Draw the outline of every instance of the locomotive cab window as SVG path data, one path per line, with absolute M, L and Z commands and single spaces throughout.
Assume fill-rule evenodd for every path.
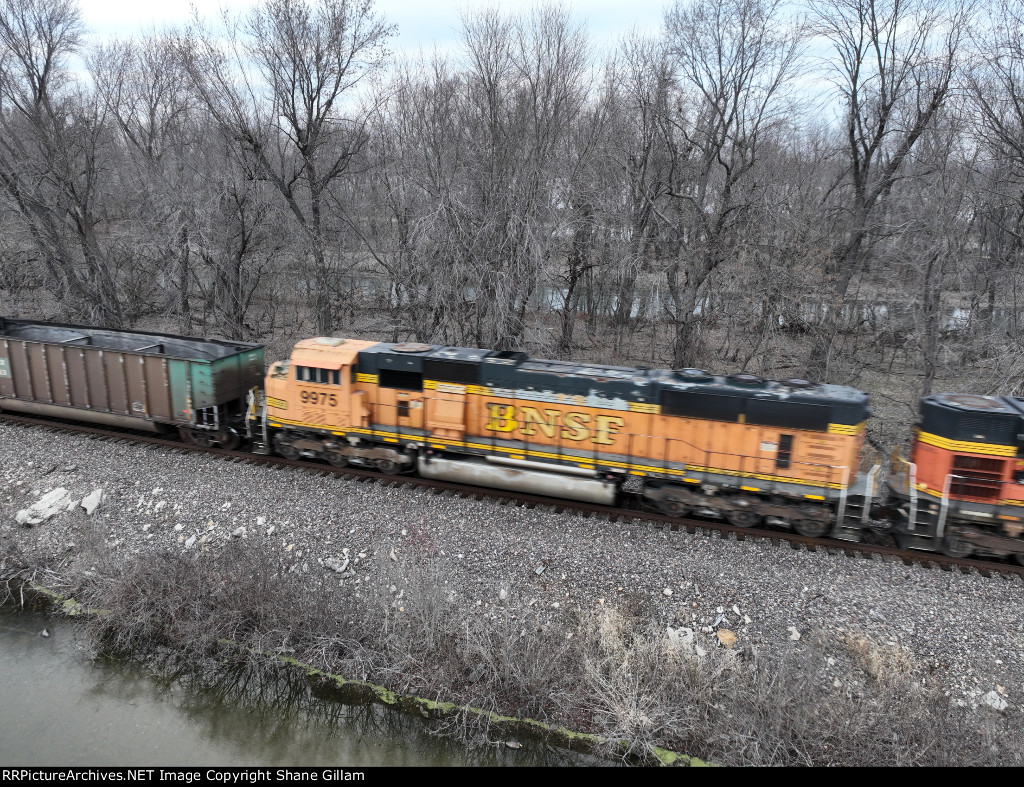
M 336 369 L 327 369 L 316 367 L 300 366 L 296 366 L 296 380 L 303 382 L 307 382 L 320 384 L 341 385 L 340 375 L 340 371 Z

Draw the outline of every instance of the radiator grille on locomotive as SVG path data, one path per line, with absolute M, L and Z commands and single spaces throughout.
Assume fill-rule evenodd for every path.
M 1005 460 L 962 455 L 953 457 L 953 475 L 950 487 L 950 494 L 959 497 L 967 497 L 985 500 L 998 500 L 1001 494 Z

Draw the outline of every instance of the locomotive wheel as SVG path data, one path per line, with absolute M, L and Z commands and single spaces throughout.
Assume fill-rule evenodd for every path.
M 725 518 L 731 525 L 739 527 L 753 527 L 759 524 L 762 520 L 762 516 L 756 512 L 745 509 L 728 511 L 724 513 Z
M 660 499 L 657 504 L 658 509 L 663 513 L 667 515 L 680 517 L 688 513 L 688 507 L 680 501 L 669 499 Z
M 806 537 L 821 537 L 827 534 L 830 527 L 830 522 L 822 520 L 812 520 L 806 519 L 804 520 L 794 520 L 793 526 L 797 533 Z
M 277 453 L 287 459 L 293 460 L 298 458 L 300 454 L 299 450 L 292 445 L 286 438 L 279 437 L 274 440 L 274 446 Z
M 198 432 L 194 431 L 190 433 L 190 442 L 195 445 L 202 447 L 211 447 L 213 440 L 210 434 L 203 432 Z
M 944 535 L 941 546 L 941 551 L 948 556 L 956 558 L 965 558 L 973 554 L 974 548 L 971 543 L 960 538 L 955 530 L 948 530 Z
M 183 443 L 203 447 L 209 447 L 216 444 L 227 450 L 234 450 L 240 443 L 240 437 L 234 429 L 225 429 L 215 433 L 205 430 L 181 427 L 178 432 Z
M 379 459 L 375 461 L 375 465 L 378 471 L 387 474 L 397 474 L 399 471 L 399 466 L 395 461 L 388 459 Z
M 324 454 L 324 458 L 327 462 L 336 467 L 346 467 L 349 463 L 349 457 L 346 455 L 336 451 L 328 451 Z
M 237 431 L 230 428 L 226 428 L 217 433 L 216 441 L 223 450 L 233 450 L 237 449 L 241 442 L 241 438 Z

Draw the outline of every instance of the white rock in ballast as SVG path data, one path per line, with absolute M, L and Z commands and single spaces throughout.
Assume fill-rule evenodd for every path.
M 998 711 L 1004 711 L 1008 706 L 1008 702 L 1004 699 L 994 690 L 989 692 L 982 697 L 982 702 L 986 705 Z
M 19 510 L 14 517 L 19 524 L 29 526 L 39 524 L 65 509 L 70 498 L 66 489 L 61 486 L 48 492 L 39 500 L 27 509 Z
M 81 502 L 81 506 L 85 510 L 87 515 L 92 515 L 101 502 L 103 494 L 103 488 L 97 488 L 84 497 Z

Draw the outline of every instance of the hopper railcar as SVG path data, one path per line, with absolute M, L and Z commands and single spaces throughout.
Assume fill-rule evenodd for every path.
M 178 430 L 185 441 L 234 448 L 241 442 L 248 390 L 263 384 L 264 364 L 263 345 L 135 331 L 124 331 L 58 323 L 0 318 L 0 410 L 64 418 L 154 432 Z

